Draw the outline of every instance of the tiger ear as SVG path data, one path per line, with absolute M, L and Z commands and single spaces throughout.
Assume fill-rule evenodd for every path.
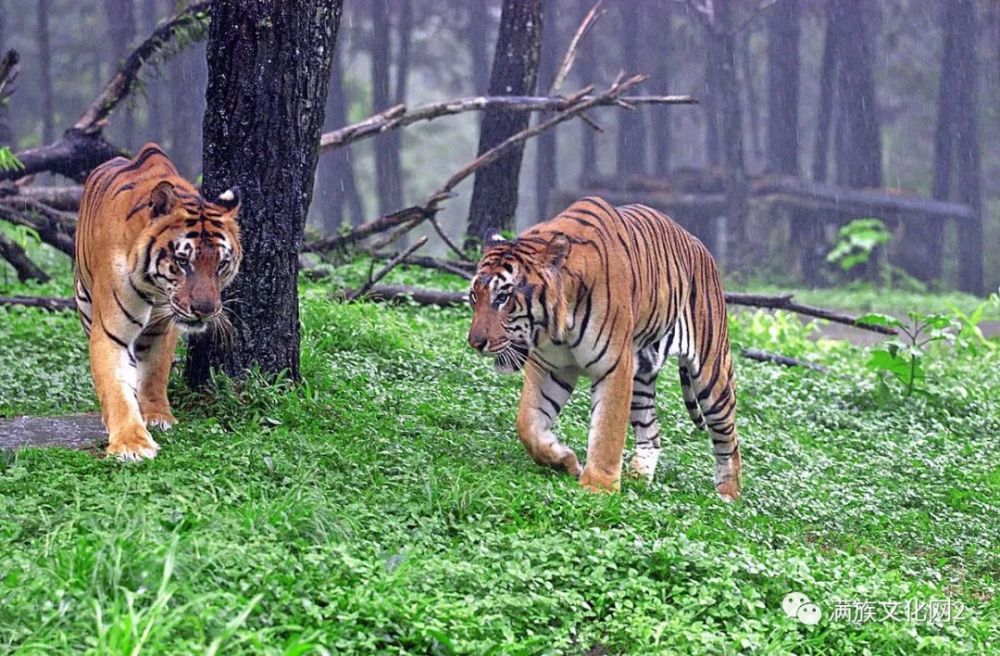
M 487 234 L 483 242 L 483 250 L 485 252 L 498 247 L 508 242 L 504 237 L 497 232 L 494 231 Z
M 556 233 L 550 241 L 545 251 L 548 261 L 548 266 L 554 270 L 558 270 L 562 267 L 570 248 L 570 243 L 568 238 L 562 233 Z
M 241 201 L 240 190 L 236 185 L 219 194 L 217 198 L 217 203 L 224 208 L 231 211 L 240 209 Z
M 169 214 L 177 202 L 177 198 L 174 185 L 170 181 L 163 180 L 156 185 L 151 193 L 150 199 L 151 215 L 153 219 Z

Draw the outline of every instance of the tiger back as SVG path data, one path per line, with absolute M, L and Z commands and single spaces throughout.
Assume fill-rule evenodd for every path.
M 159 146 L 147 143 L 131 160 L 119 156 L 95 168 L 85 182 L 75 240 L 75 296 L 79 317 L 89 340 L 89 357 L 93 381 L 109 436 L 108 453 L 130 460 L 154 457 L 159 448 L 146 426 L 169 428 L 175 421 L 167 396 L 167 380 L 180 331 L 196 332 L 225 323 L 220 292 L 237 274 L 242 255 L 237 220 L 239 195 L 232 189 L 210 202 L 185 180 Z
M 630 466 L 631 473 L 651 480 L 660 455 L 661 439 L 655 405 L 657 377 L 667 356 L 676 355 L 685 406 L 696 426 L 709 430 L 715 459 L 715 488 L 724 500 L 736 500 L 741 490 L 741 458 L 735 421 L 736 399 L 724 295 L 716 263 L 702 243 L 662 213 L 642 205 L 612 206 L 602 199 L 591 197 L 577 201 L 553 219 L 536 225 L 511 241 L 495 236 L 488 238 L 469 292 L 474 313 L 468 339 L 471 347 L 494 359 L 494 368 L 503 373 L 525 370 L 517 422 L 517 434 L 534 461 L 567 469 L 588 489 L 618 489 L 628 423 L 634 428 L 636 447 Z M 591 415 L 586 464 L 582 468 L 575 453 L 551 431 L 555 420 L 581 377 L 590 378 Z

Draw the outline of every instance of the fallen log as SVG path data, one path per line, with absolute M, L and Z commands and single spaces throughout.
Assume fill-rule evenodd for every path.
M 0 197 L 0 219 L 15 224 L 27 226 L 35 230 L 43 241 L 73 258 L 74 252 L 73 236 L 75 233 L 75 222 L 73 218 L 49 207 L 42 203 L 35 201 L 23 196 L 13 196 L 4 198 Z
M 86 108 L 78 120 L 56 141 L 47 145 L 22 151 L 16 154 L 24 168 L 0 171 L 0 180 L 15 180 L 40 172 L 56 173 L 81 183 L 94 167 L 119 155 L 126 156 L 127 152 L 109 142 L 102 133 L 112 111 L 134 90 L 141 67 L 158 53 L 166 50 L 174 38 L 182 32 L 190 36 L 191 26 L 201 24 L 207 15 L 210 1 L 202 1 L 192 4 L 158 27 L 127 57 L 93 102 Z
M 788 356 L 752 348 L 745 348 L 739 353 L 743 357 L 760 362 L 780 364 L 784 366 L 806 368 L 823 373 L 827 373 L 828 369 L 820 365 Z
M 739 305 L 769 309 L 780 309 L 807 316 L 811 316 L 851 326 L 860 329 L 889 335 L 896 334 L 895 330 L 882 326 L 860 323 L 856 317 L 826 309 L 792 302 L 792 294 L 773 296 L 727 292 L 725 298 L 728 304 Z M 449 307 L 466 304 L 467 297 L 466 292 L 448 292 L 401 285 L 376 285 L 369 290 L 365 298 L 380 301 L 412 300 L 419 304 Z
M 71 299 L 47 297 L 32 297 L 20 296 L 8 297 L 0 296 L 0 305 L 34 307 L 50 311 L 55 311 L 76 310 L 75 300 Z
M 21 246 L 13 241 L 2 232 L 0 232 L 0 259 L 6 260 L 15 270 L 21 283 L 31 280 L 41 283 L 47 282 L 50 278 L 38 265 L 33 262 Z

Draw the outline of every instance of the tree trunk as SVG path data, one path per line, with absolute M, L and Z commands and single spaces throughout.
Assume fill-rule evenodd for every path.
M 763 158 L 761 139 L 759 101 L 755 85 L 754 66 L 750 45 L 751 33 L 750 27 L 745 27 L 739 35 L 739 54 L 738 58 L 743 86 L 745 90 L 746 108 L 746 121 L 750 138 L 750 143 L 749 147 L 751 168 L 755 168 Z
M 714 32 L 716 37 L 712 50 L 719 50 L 718 86 L 714 91 L 719 104 L 720 131 L 723 143 L 722 152 L 726 186 L 726 207 L 727 256 L 737 269 L 742 264 L 748 252 L 747 234 L 747 223 L 749 212 L 749 187 L 747 182 L 743 147 L 743 139 L 739 89 L 736 72 L 734 27 L 732 17 L 732 4 L 722 1 L 716 5 Z
M 579 179 L 579 185 L 584 186 L 590 180 L 598 176 L 598 168 L 595 129 L 583 121 L 580 121 L 581 147 L 581 167 Z M 584 39 L 579 48 L 576 63 L 574 67 L 582 85 L 593 84 L 597 83 L 596 51 L 594 45 L 594 37 L 592 33 L 588 38 Z M 585 15 L 594 4 L 589 0 L 580 0 L 581 17 Z
M 129 54 L 136 34 L 136 23 L 133 0 L 105 0 L 113 59 L 113 65 L 116 69 Z M 135 147 L 134 138 L 134 118 L 131 110 L 127 105 L 119 108 L 120 114 L 115 122 L 125 148 L 130 149 Z
M 767 169 L 771 172 L 799 176 L 798 122 L 799 104 L 799 79 L 800 57 L 799 51 L 800 29 L 800 0 L 786 0 L 779 5 L 771 8 L 768 15 L 768 47 L 767 51 L 768 77 Z
M 850 188 L 881 187 L 881 147 L 873 73 L 874 57 L 874 39 L 869 25 L 871 6 L 866 0 L 833 0 L 831 6 L 833 23 L 839 31 L 839 60 L 837 82 L 838 92 L 837 111 L 841 112 L 843 133 L 837 135 L 837 184 Z
M 489 94 L 494 96 L 515 95 L 529 95 L 534 94 L 539 64 L 543 14 L 542 0 L 504 0 L 490 83 Z M 488 231 L 513 229 L 517 202 L 518 180 L 523 153 L 523 143 L 511 149 L 496 161 L 478 170 L 475 176 L 465 247 L 472 248 Z M 529 117 L 527 113 L 506 111 L 502 109 L 489 109 L 484 114 L 480 135 L 478 153 L 482 154 L 514 134 L 527 128 Z
M 723 85 L 722 60 L 724 56 L 721 46 L 709 31 L 706 35 L 705 49 L 707 54 L 705 62 L 703 82 L 704 93 L 703 112 L 705 123 L 705 151 L 709 167 L 719 167 L 722 163 L 722 147 L 720 131 L 721 100 L 718 96 Z
M 50 0 L 38 0 L 37 13 L 37 40 L 39 55 L 39 72 L 42 97 L 42 119 L 43 129 L 42 140 L 44 144 L 52 143 L 55 138 L 54 111 L 54 96 L 51 72 L 51 54 L 49 24 Z
M 372 0 L 370 7 L 372 14 L 371 65 L 373 113 L 387 109 L 393 104 L 390 75 L 391 70 L 391 28 L 389 10 L 389 0 Z M 399 155 L 399 142 L 395 132 L 376 137 L 374 144 L 376 172 L 376 183 L 379 213 L 384 216 L 402 208 L 403 204 L 401 169 Z
M 240 274 L 224 296 L 241 301 L 233 307 L 235 335 L 229 350 L 210 337 L 193 338 L 189 350 L 187 374 L 188 384 L 197 388 L 208 382 L 211 368 L 220 366 L 228 375 L 241 378 L 256 366 L 266 377 L 285 372 L 293 379 L 298 379 L 300 330 L 297 291 L 298 256 L 312 191 L 332 56 L 342 8 L 341 0 L 214 0 L 208 38 L 209 81 L 204 129 L 204 195 L 212 198 L 234 184 L 242 190 L 240 221 L 244 258 Z
M 558 153 L 557 130 L 553 129 L 542 133 L 536 139 L 535 184 L 536 203 L 534 223 L 548 218 L 548 203 L 550 191 L 558 187 Z M 557 0 L 544 0 L 544 13 L 548 17 L 546 29 L 542 39 L 539 70 L 540 86 L 544 93 L 551 87 L 557 74 L 564 45 L 558 25 Z M 536 121 L 543 122 L 551 116 L 549 112 L 537 114 Z
M 490 78 L 490 69 L 488 43 L 489 32 L 488 27 L 489 22 L 488 3 L 484 0 L 478 0 L 468 3 L 468 22 L 466 27 L 465 34 L 471 57 L 472 67 L 473 90 L 475 95 L 484 95 L 488 93 Z
M 946 4 L 949 15 L 945 23 L 956 35 L 953 52 L 956 68 L 947 72 L 957 78 L 954 83 L 955 95 L 952 101 L 955 106 L 954 141 L 957 181 L 957 200 L 973 208 L 975 215 L 974 219 L 960 226 L 959 239 L 959 285 L 963 291 L 979 295 L 983 294 L 983 238 L 981 176 L 981 157 L 979 136 L 978 61 L 976 54 L 977 30 L 975 3 L 971 0 L 954 0 Z
M 656 93 L 671 94 L 671 85 L 674 62 L 673 35 L 671 3 L 648 3 L 652 17 L 647 24 L 647 38 L 659 43 L 659 48 L 646 48 L 647 57 L 651 58 L 650 67 L 652 90 Z M 655 106 L 650 108 L 651 126 L 653 133 L 651 137 L 653 152 L 653 169 L 656 176 L 665 179 L 669 177 L 672 140 L 671 111 L 669 106 Z
M 170 155 L 182 174 L 193 179 L 202 170 L 201 145 L 201 133 L 197 128 L 202 121 L 205 112 L 204 99 L 204 90 L 207 84 L 207 69 L 203 50 L 196 46 L 179 53 L 170 61 L 171 71 L 169 83 L 170 89 L 170 126 L 171 142 Z
M 366 218 L 363 202 L 357 187 L 350 145 L 345 145 L 332 151 L 320 159 L 317 179 L 319 184 L 318 199 L 321 203 L 321 211 L 323 219 L 324 233 L 329 236 L 338 233 L 344 222 L 345 205 L 350 217 L 351 226 L 357 226 L 364 222 Z M 342 127 L 348 123 L 348 114 L 349 102 L 344 85 L 340 53 L 334 53 L 326 104 L 326 117 L 324 130 L 332 130 Z
M 616 154 L 616 173 L 620 179 L 632 175 L 641 175 L 646 173 L 646 132 L 642 108 L 632 111 L 618 111 L 618 140 Z M 619 5 L 622 35 L 639 35 L 645 14 L 639 0 L 633 0 Z M 622 48 L 623 68 L 629 74 L 640 73 L 642 50 L 648 46 L 639 38 L 630 38 L 626 37 L 618 40 Z
M 148 110 L 144 141 L 162 142 L 164 138 L 164 97 L 163 90 L 164 80 L 158 77 L 147 83 L 145 90 Z M 143 0 L 142 9 L 143 30 L 145 34 L 151 34 L 159 21 L 159 0 Z
M 820 75 L 820 91 L 812 167 L 812 177 L 814 182 L 825 182 L 828 174 L 828 156 L 834 99 L 838 52 L 838 31 L 833 22 L 833 15 L 829 8 L 826 13 L 827 19 Z

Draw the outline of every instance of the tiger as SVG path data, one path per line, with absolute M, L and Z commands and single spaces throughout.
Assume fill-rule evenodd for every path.
M 108 436 L 107 454 L 129 462 L 155 457 L 159 450 L 147 427 L 169 428 L 176 422 L 167 395 L 167 382 L 180 332 L 196 333 L 226 321 L 222 313 L 221 292 L 237 275 L 242 257 L 238 216 L 240 201 L 237 189 L 226 190 L 214 201 L 208 201 L 182 176 L 160 146 L 149 142 L 131 160 L 120 156 L 97 166 L 85 181 L 75 238 L 75 298 L 78 315 L 89 342 L 89 359 L 92 377 Z
M 657 378 L 667 356 L 677 356 L 683 400 L 694 425 L 710 434 L 715 458 L 714 486 L 723 501 L 735 501 L 741 493 L 741 452 L 735 419 L 736 399 L 724 294 L 716 262 L 703 244 L 671 219 L 652 208 L 637 204 L 615 207 L 597 196 L 576 201 L 554 218 L 531 227 L 511 241 L 496 234 L 486 237 L 467 299 L 473 311 L 467 343 L 481 354 L 492 358 L 497 373 L 525 372 L 515 427 L 520 440 L 533 461 L 567 471 L 590 491 L 618 491 L 628 422 L 634 428 L 635 448 L 627 473 L 651 481 L 661 452 L 660 429 L 655 406 Z M 590 421 L 585 467 L 551 429 L 581 376 L 590 379 Z

